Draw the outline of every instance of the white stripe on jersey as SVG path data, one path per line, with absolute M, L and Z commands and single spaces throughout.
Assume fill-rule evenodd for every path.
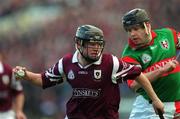
M 63 78 L 65 81 L 66 77 L 64 73 L 62 60 L 64 59 L 62 57 L 59 61 L 58 66 L 58 70 L 60 74 L 62 76 L 62 80 Z
M 62 58 L 57 62 L 59 63 L 54 64 L 54 66 L 53 67 L 48 69 L 49 70 L 46 70 L 45 74 L 47 78 L 49 78 L 50 81 L 56 81 L 54 82 L 61 80 L 62 80 L 63 76 L 62 78 L 63 69 L 62 66 L 63 68 L 62 62 Z M 55 70 L 55 68 L 59 68 L 57 69 L 59 73 L 58 75 L 54 74 Z
M 116 74 L 115 77 L 121 76 L 122 77 L 126 76 L 128 72 L 133 66 L 134 65 L 130 65 L 127 69 L 121 71 Z
M 116 77 L 115 77 L 117 70 L 118 72 L 119 66 L 119 61 L 117 57 L 112 55 L 113 61 L 113 65 L 112 76 L 111 74 L 112 82 L 116 84 L 117 84 Z
M 114 62 L 113 66 L 112 81 L 113 83 L 117 84 L 117 79 L 119 79 L 125 77 L 128 73 L 128 71 L 135 65 L 130 65 L 130 63 L 128 68 L 126 68 L 126 63 L 122 61 L 123 65 L 123 67 L 121 71 L 117 73 L 117 72 L 119 68 L 119 62 L 118 58 L 114 56 L 113 59 L 113 64 Z M 123 78 L 122 81 L 123 83 Z
M 58 75 L 58 76 L 53 74 L 53 73 L 46 71 L 46 74 L 50 79 L 53 78 L 52 80 L 55 80 L 60 78 L 62 77 Z

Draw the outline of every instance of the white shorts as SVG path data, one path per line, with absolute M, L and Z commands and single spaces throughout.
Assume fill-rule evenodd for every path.
M 142 97 L 144 96 L 137 96 L 135 101 L 133 105 L 133 108 L 131 112 L 130 117 L 129 119 L 159 119 L 159 116 L 157 115 L 156 114 L 152 105 L 153 104 L 150 104 L 147 100 Z M 165 110 L 164 108 L 165 113 L 163 114 L 165 118 L 166 119 L 180 119 L 180 113 L 176 113 L 176 109 L 175 102 L 164 102 L 164 104 Z M 175 116 L 176 114 L 176 118 Z
M 15 119 L 15 112 L 12 110 L 11 110 L 4 112 L 0 112 L 0 119 Z
M 64 119 L 68 119 L 68 117 L 66 115 Z

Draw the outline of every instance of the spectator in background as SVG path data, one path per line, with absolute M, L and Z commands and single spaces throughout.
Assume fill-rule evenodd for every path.
M 77 30 L 75 40 L 76 52 L 73 54 L 68 54 L 62 58 L 51 68 L 42 73 L 35 73 L 28 71 L 25 67 L 17 66 L 13 70 L 16 75 L 17 75 L 17 79 L 25 79 L 36 85 L 46 88 L 62 83 L 66 79 L 71 86 L 73 90 L 71 99 L 67 102 L 67 116 L 64 118 L 75 119 L 109 119 L 119 119 L 119 114 L 118 112 L 120 100 L 120 94 L 119 87 L 118 83 L 120 83 L 131 77 L 133 78 L 137 77 L 137 81 L 141 84 L 150 96 L 155 107 L 155 109 L 159 109 L 163 112 L 163 105 L 154 92 L 148 80 L 141 72 L 141 68 L 135 65 L 131 65 L 126 63 L 114 56 L 110 54 L 102 54 L 105 45 L 104 36 L 102 30 L 94 26 L 90 25 L 81 25 Z
M 23 112 L 24 99 L 23 88 L 20 82 L 20 81 L 15 80 L 15 78 L 12 72 L 12 68 L 7 64 L 3 62 L 3 55 L 4 54 L 0 53 L 0 119 L 26 119 L 26 117 L 24 113 Z
M 164 102 L 165 106 L 165 110 L 164 117 L 167 119 L 180 119 L 180 67 L 178 62 L 176 59 L 176 54 L 178 49 L 180 49 L 180 33 L 170 28 L 165 28 L 153 30 L 151 29 L 151 25 L 149 21 L 149 17 L 145 10 L 137 8 L 127 12 L 123 17 L 123 24 L 124 28 L 128 34 L 129 37 L 128 44 L 125 48 L 123 54 L 123 60 L 129 63 L 141 65 L 144 73 L 148 78 L 152 84 L 153 87 L 159 98 Z M 129 87 L 136 91 L 136 92 L 140 94 L 136 99 L 134 103 L 132 113 L 131 111 L 130 119 L 160 119 L 155 113 L 151 104 L 150 105 L 151 99 L 147 95 L 140 85 L 133 80 L 128 80 Z

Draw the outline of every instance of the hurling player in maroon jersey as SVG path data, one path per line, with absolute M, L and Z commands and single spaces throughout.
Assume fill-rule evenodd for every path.
M 24 99 L 23 88 L 20 82 L 20 81 L 15 80 L 15 77 L 13 76 L 12 69 L 9 65 L 3 62 L 2 59 L 3 59 L 1 51 L 0 52 L 0 119 L 26 119 L 26 117 L 24 113 L 23 112 Z
M 156 95 L 152 88 L 150 83 L 146 77 L 141 73 L 141 69 L 139 66 L 127 64 L 120 59 L 110 54 L 102 54 L 104 47 L 105 43 L 103 34 L 102 30 L 94 26 L 90 25 L 83 25 L 78 27 L 75 38 L 75 44 L 76 50 L 74 54 L 70 53 L 66 55 L 58 61 L 50 68 L 44 72 L 40 73 L 35 73 L 28 71 L 25 67 L 17 66 L 13 69 L 14 73 L 18 75 L 18 71 L 22 69 L 25 73 L 25 75 L 18 76 L 17 79 L 21 79 L 22 78 L 29 81 L 34 84 L 42 87 L 47 88 L 61 83 L 67 81 L 73 89 L 72 96 L 67 103 L 67 114 L 66 119 L 119 119 L 119 115 L 118 111 L 120 102 L 120 94 L 118 82 L 119 83 L 123 82 L 130 78 L 135 78 L 144 88 L 148 94 L 151 98 L 155 108 L 160 109 L 163 113 L 163 104 Z

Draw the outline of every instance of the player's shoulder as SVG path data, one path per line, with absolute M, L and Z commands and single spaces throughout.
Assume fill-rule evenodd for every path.
M 104 53 L 103 55 L 102 53 L 102 58 L 105 59 L 112 59 L 113 56 L 114 58 L 114 55 L 109 53 Z
M 110 53 L 104 53 L 103 52 L 101 61 L 100 66 L 107 70 L 111 71 L 114 64 L 118 62 L 118 58 L 112 54 Z
M 3 62 L 2 61 L 0 66 L 2 67 L 0 67 L 2 70 L 1 74 L 2 73 L 7 73 L 11 74 L 12 72 L 12 67 L 10 65 Z
M 70 53 L 69 53 L 65 55 L 59 60 L 60 65 L 61 64 L 64 65 L 68 66 L 66 65 L 72 64 L 73 60 L 73 58 L 74 54 Z M 75 57 L 75 59 L 76 59 L 76 58 Z
M 3 66 L 5 70 L 10 70 L 11 72 L 12 68 L 9 64 L 5 63 L 2 63 Z
M 66 56 L 65 54 L 63 58 L 69 58 L 73 56 L 73 54 L 71 53 L 67 53 Z
M 165 27 L 163 28 L 155 29 L 154 31 L 157 33 L 169 33 L 176 32 L 176 30 L 174 28 L 170 27 Z
M 103 53 L 102 56 L 105 57 L 111 57 L 113 55 L 109 53 Z
M 72 59 L 73 55 L 72 53 L 67 53 L 69 54 L 64 55 L 63 60 L 67 60 Z
M 117 56 L 114 55 L 110 53 L 104 53 L 102 56 L 103 63 L 104 62 L 107 64 L 112 64 L 116 58 L 117 59 L 118 59 Z

